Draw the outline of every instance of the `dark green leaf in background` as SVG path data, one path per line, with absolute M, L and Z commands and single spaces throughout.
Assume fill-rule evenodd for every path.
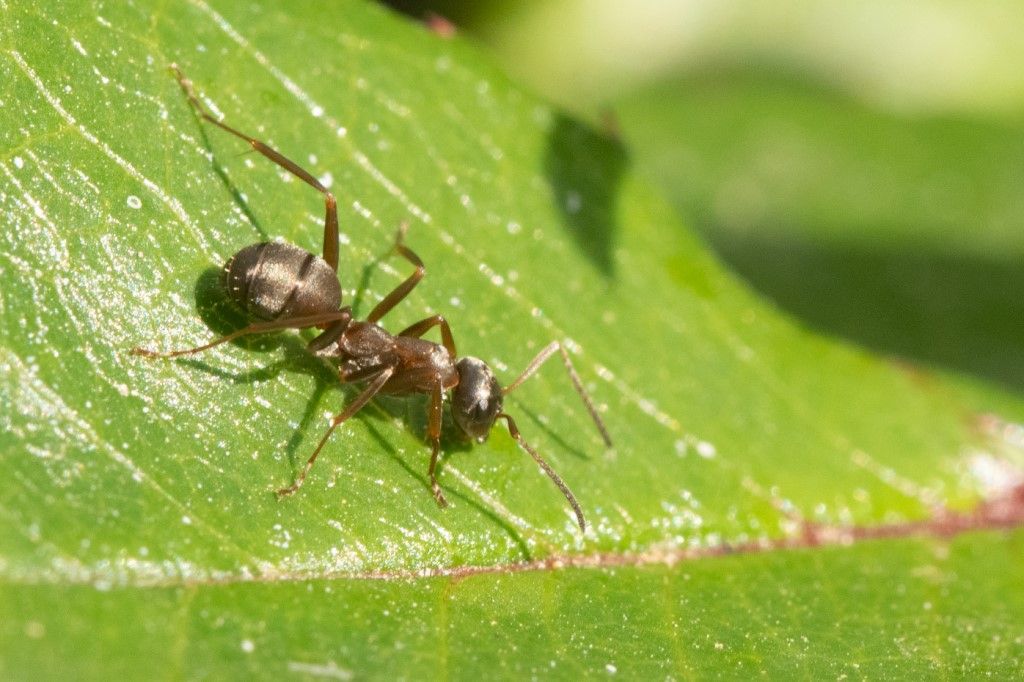
M 1024 378 L 1024 180 L 1024 128 L 1014 120 L 985 120 L 947 115 L 897 114 L 868 107 L 849 97 L 792 77 L 753 70 L 668 80 L 622 101 L 621 122 L 643 168 L 660 181 L 679 208 L 691 217 L 728 264 L 783 307 L 826 332 L 837 333 L 882 352 L 972 373 L 1021 390 Z
M 940 536 L 946 531 L 1019 523 L 1024 402 L 983 385 L 897 366 L 796 327 L 731 277 L 628 166 L 627 150 L 514 88 L 475 51 L 360 3 L 281 7 L 229 2 L 34 5 L 0 0 L 0 314 L 5 332 L 0 348 L 0 522 L 0 675 L 6 678 L 263 676 L 330 677 L 525 674 L 687 677 L 701 672 L 734 675 L 1014 674 L 1024 655 L 1020 531 Z M 225 120 L 270 142 L 332 185 L 342 209 L 342 285 L 362 314 L 407 274 L 406 264 L 385 258 L 396 225 L 410 220 L 410 244 L 428 263 L 427 279 L 385 322 L 394 330 L 437 311 L 450 319 L 461 351 L 492 362 L 506 382 L 552 337 L 566 341 L 617 442 L 606 451 L 559 368 L 548 367 L 509 402 L 523 429 L 578 494 L 592 526 L 581 538 L 561 497 L 506 434 L 471 449 L 449 436 L 440 480 L 454 506 L 438 511 L 426 487 L 423 400 L 380 400 L 335 434 L 300 494 L 279 503 L 270 490 L 288 482 L 351 390 L 338 389 L 329 366 L 310 359 L 295 333 L 239 344 L 182 362 L 151 362 L 126 355 L 131 346 L 187 347 L 242 323 L 213 286 L 213 269 L 243 245 L 276 236 L 317 250 L 322 222 L 319 197 L 225 135 L 199 125 L 167 70 L 176 61 Z M 860 542 L 875 532 L 895 539 Z

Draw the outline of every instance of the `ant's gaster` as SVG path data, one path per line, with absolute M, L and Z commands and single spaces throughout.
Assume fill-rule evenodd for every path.
M 451 330 L 443 315 L 432 315 L 393 335 L 377 323 L 413 290 L 426 273 L 421 259 L 404 244 L 405 224 L 398 230 L 394 251 L 415 266 L 414 272 L 376 305 L 364 322 L 353 318 L 350 306 L 341 306 L 342 295 L 337 273 L 339 253 L 337 206 L 334 195 L 308 172 L 267 145 L 223 123 L 207 112 L 176 64 L 171 68 L 195 112 L 203 119 L 246 141 L 252 148 L 321 193 L 326 203 L 322 258 L 285 242 L 265 242 L 245 247 L 227 261 L 222 278 L 228 297 L 259 321 L 199 347 L 169 352 L 133 348 L 134 355 L 169 358 L 201 352 L 245 335 L 287 329 L 317 328 L 323 330 L 306 347 L 315 355 L 337 360 L 341 382 L 364 384 L 364 388 L 348 406 L 335 417 L 292 485 L 276 491 L 281 497 L 298 491 L 333 430 L 363 408 L 375 395 L 423 393 L 430 397 L 427 434 L 433 446 L 428 471 L 433 497 L 442 508 L 448 505 L 435 476 L 440 447 L 443 395 L 448 390 L 454 423 L 469 437 L 483 442 L 498 418 L 505 422 L 510 434 L 554 482 L 573 509 L 582 532 L 586 526 L 582 509 L 566 484 L 524 439 L 512 417 L 502 411 L 504 398 L 535 373 L 545 361 L 558 352 L 574 386 L 607 445 L 612 445 L 607 431 L 561 343 L 555 341 L 546 346 L 511 384 L 502 388 L 488 365 L 476 357 L 458 357 Z M 441 345 L 420 338 L 433 327 L 440 328 Z

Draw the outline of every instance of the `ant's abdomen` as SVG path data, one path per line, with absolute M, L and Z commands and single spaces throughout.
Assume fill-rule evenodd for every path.
M 296 246 L 283 242 L 264 242 L 245 247 L 228 260 L 223 269 L 223 284 L 229 297 L 254 317 L 266 320 L 307 316 L 340 310 L 342 295 L 337 275 L 325 260 Z

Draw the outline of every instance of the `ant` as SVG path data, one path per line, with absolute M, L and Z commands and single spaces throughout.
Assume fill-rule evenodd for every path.
M 337 203 L 333 194 L 309 172 L 264 143 L 232 128 L 210 114 L 193 92 L 192 85 L 175 64 L 170 67 L 192 107 L 201 118 L 248 143 L 256 151 L 321 193 L 326 203 L 322 258 L 286 242 L 263 242 L 244 247 L 228 260 L 222 271 L 222 284 L 229 298 L 259 321 L 199 347 L 163 353 L 136 347 L 130 353 L 149 358 L 168 358 L 198 353 L 246 335 L 288 329 L 316 328 L 322 331 L 307 344 L 307 350 L 320 357 L 338 360 L 340 382 L 366 385 L 349 405 L 336 415 L 293 484 L 275 491 L 280 498 L 298 491 L 332 432 L 366 405 L 376 394 L 428 394 L 429 400 L 427 434 L 433 446 L 428 471 L 432 493 L 440 508 L 448 505 L 435 476 L 440 447 L 444 393 L 449 392 L 454 423 L 470 438 L 483 443 L 498 418 L 504 421 L 512 438 L 531 456 L 564 495 L 575 514 L 581 533 L 587 527 L 582 510 L 571 490 L 521 434 L 513 418 L 502 410 L 504 398 L 529 378 L 555 353 L 559 353 L 571 380 L 607 446 L 612 442 L 564 347 L 556 340 L 545 346 L 514 381 L 503 389 L 489 366 L 477 357 L 458 357 L 450 326 L 442 315 L 432 315 L 393 335 L 377 323 L 412 291 L 426 273 L 422 260 L 404 244 L 407 228 L 403 222 L 397 233 L 393 251 L 411 263 L 416 270 L 376 305 L 363 322 L 354 318 L 350 306 L 341 307 L 342 294 L 337 272 L 339 253 Z M 439 327 L 441 344 L 428 341 L 421 337 L 433 327 Z

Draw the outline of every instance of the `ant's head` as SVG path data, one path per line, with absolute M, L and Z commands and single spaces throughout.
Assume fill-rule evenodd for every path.
M 464 357 L 455 365 L 459 375 L 459 383 L 452 391 L 452 411 L 454 419 L 462 431 L 475 440 L 482 442 L 486 439 L 503 405 L 503 392 L 490 367 L 482 360 L 472 357 Z
M 520 378 L 504 389 L 500 386 L 491 369 L 484 361 L 473 357 L 464 357 L 456 365 L 460 381 L 452 392 L 452 412 L 454 419 L 462 431 L 477 441 L 485 441 L 497 418 L 506 421 L 510 434 L 535 461 L 563 494 L 575 513 L 580 530 L 585 532 L 586 524 L 582 510 L 571 491 L 557 474 L 522 436 L 513 418 L 502 411 L 504 395 L 515 389 L 524 379 L 529 377 L 543 361 L 560 347 L 556 344 L 551 344 L 534 360 Z M 562 351 L 571 377 L 606 442 L 610 441 L 600 419 L 583 390 L 566 355 Z

